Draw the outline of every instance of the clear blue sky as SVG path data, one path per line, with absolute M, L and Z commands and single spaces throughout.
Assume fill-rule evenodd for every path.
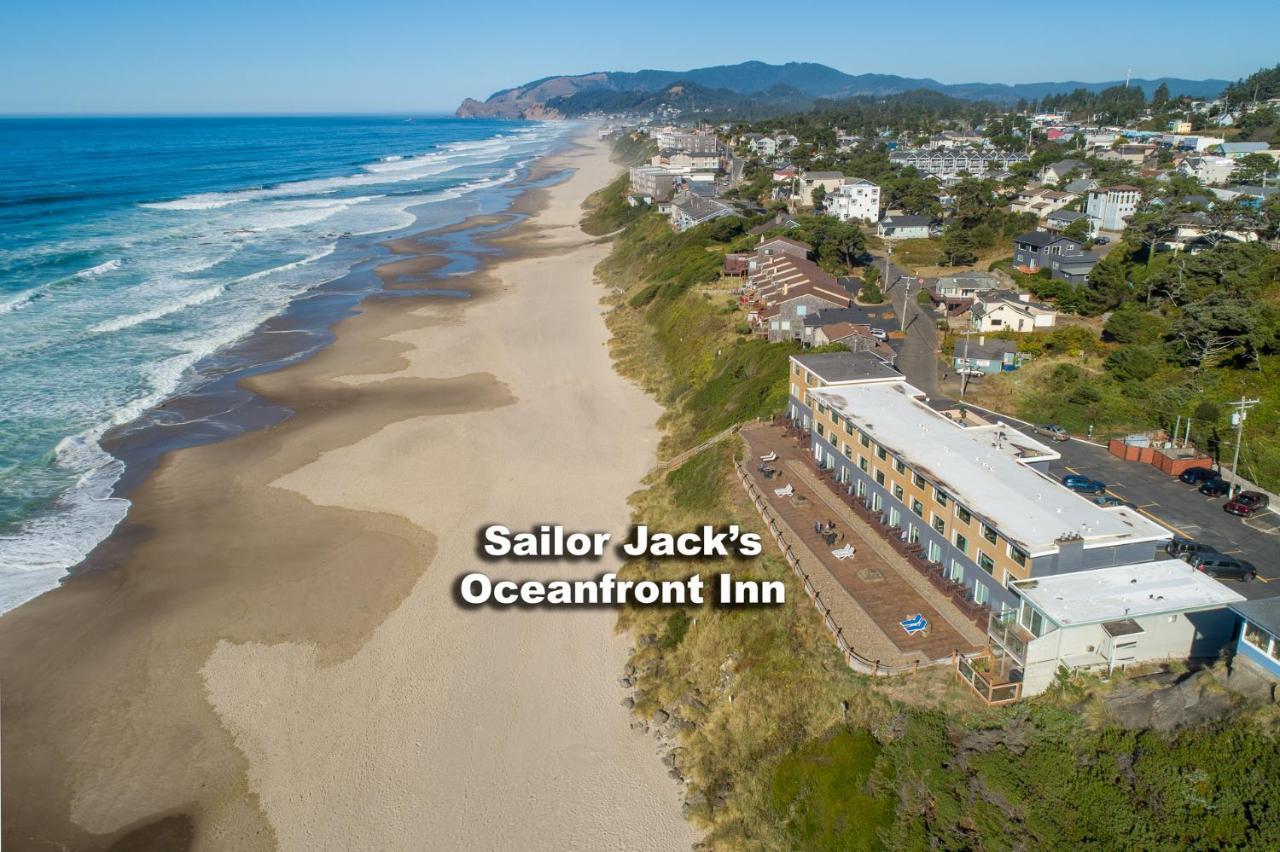
M 485 2 L 286 0 L 189 2 L 6 0 L 0 4 L 0 113 L 427 112 L 452 110 L 464 96 L 485 97 L 495 90 L 545 76 L 602 70 L 681 69 L 749 60 L 821 62 L 850 73 L 891 73 L 956 82 L 1016 82 L 1119 79 L 1132 67 L 1135 77 L 1237 78 L 1279 60 L 1280 2 L 1245 0 L 1220 7 L 1175 0 L 1157 5 L 1091 0 L 1046 6 L 1032 0 L 872 2 L 854 0 L 763 2 L 740 0 L 662 4 L 489 0 Z

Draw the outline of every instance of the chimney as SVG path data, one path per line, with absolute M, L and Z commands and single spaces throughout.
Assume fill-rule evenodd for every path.
M 1031 296 L 1027 293 L 1020 293 L 1018 296 L 1019 300 L 1024 303 L 1029 303 Z

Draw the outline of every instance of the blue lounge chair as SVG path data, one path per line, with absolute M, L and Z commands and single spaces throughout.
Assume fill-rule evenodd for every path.
M 926 631 L 928 627 L 928 622 L 921 613 L 918 613 L 900 622 L 900 626 L 910 635 L 921 633 Z

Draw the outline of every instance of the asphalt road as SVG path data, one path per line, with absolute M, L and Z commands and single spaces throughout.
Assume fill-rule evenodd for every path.
M 1252 518 L 1240 519 L 1221 510 L 1226 498 L 1207 498 L 1196 489 L 1162 473 L 1151 465 L 1121 460 L 1111 455 L 1105 447 L 1075 438 L 1053 445 L 1063 458 L 1049 466 L 1051 473 L 1060 477 L 1069 473 L 1083 474 L 1107 483 L 1107 492 L 1136 505 L 1140 511 L 1168 527 L 1181 536 L 1208 543 L 1222 552 L 1250 561 L 1258 569 L 1258 580 L 1252 583 L 1223 580 L 1249 599 L 1280 595 L 1280 514 L 1267 510 Z M 1026 432 L 1031 425 L 1018 419 L 969 406 Z

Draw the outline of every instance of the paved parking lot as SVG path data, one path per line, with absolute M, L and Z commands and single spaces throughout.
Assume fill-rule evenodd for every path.
M 1105 482 L 1109 493 L 1134 504 L 1144 513 L 1174 530 L 1179 535 L 1208 543 L 1220 551 L 1251 561 L 1258 569 L 1258 580 L 1253 583 L 1224 581 L 1250 599 L 1280 594 L 1280 515 L 1268 510 L 1253 518 L 1243 519 L 1225 513 L 1222 509 L 1225 499 L 1204 497 L 1196 489 L 1162 473 L 1151 465 L 1125 461 L 1112 456 L 1106 448 L 1084 441 L 1073 439 L 1054 445 L 1063 458 L 1051 466 L 1051 472 L 1059 477 L 1069 473 L 1080 473 Z M 1009 416 L 984 412 L 988 415 L 1025 431 L 1030 425 Z

